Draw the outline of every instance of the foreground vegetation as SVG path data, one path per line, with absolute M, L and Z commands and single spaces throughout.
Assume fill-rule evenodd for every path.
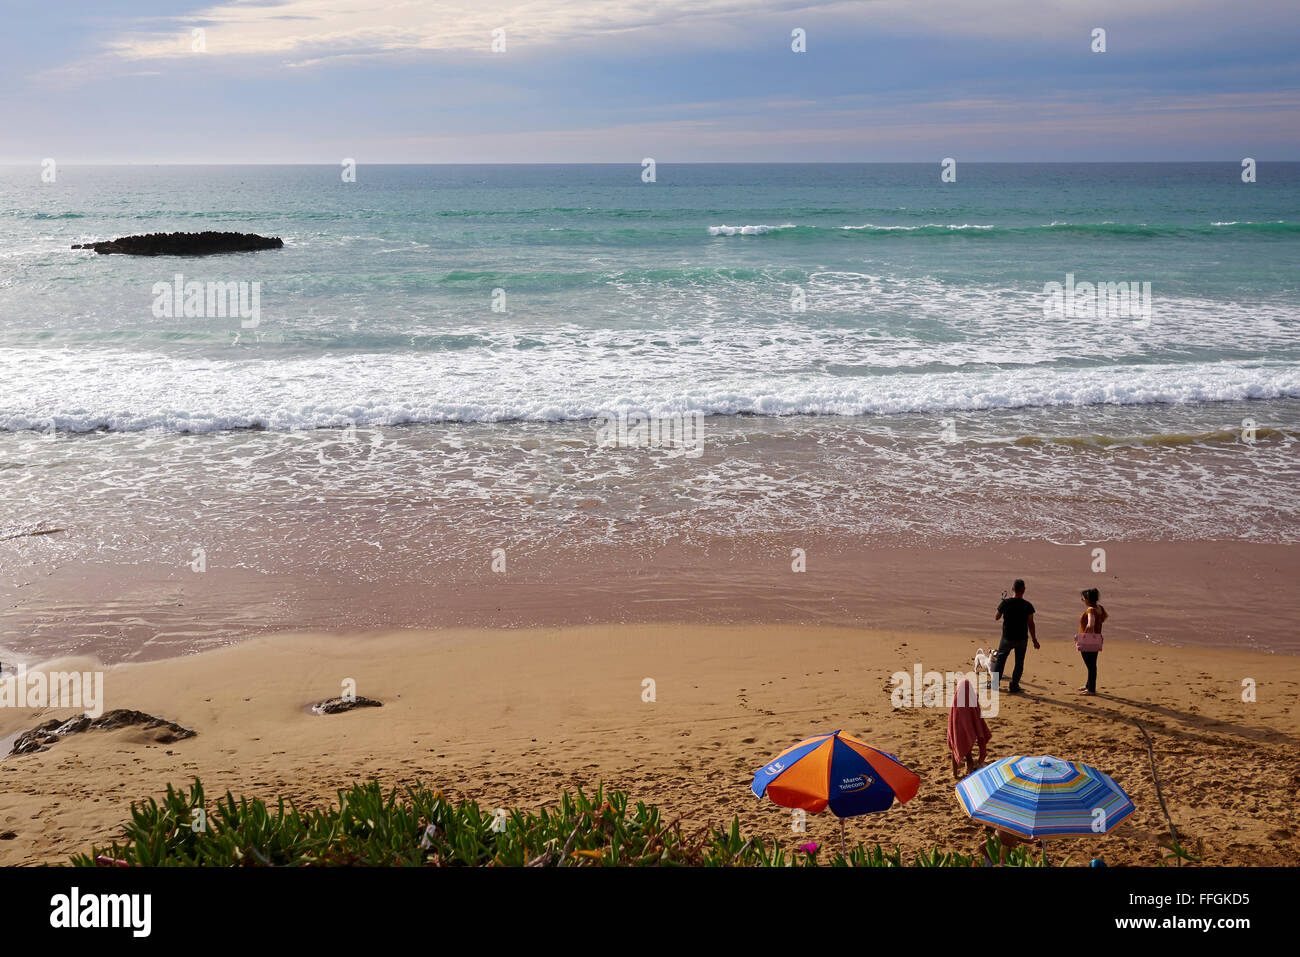
M 185 791 L 169 786 L 164 800 L 134 805 L 121 842 L 72 857 L 74 866 L 675 866 L 839 866 L 884 867 L 917 866 L 958 867 L 976 863 L 973 857 L 936 849 L 904 861 L 902 851 L 855 845 L 844 857 L 838 849 L 807 843 L 790 846 L 742 836 L 735 817 L 728 828 L 694 827 L 680 819 L 665 823 L 658 808 L 639 802 L 630 807 L 626 793 L 598 787 L 594 794 L 563 792 L 556 806 L 535 811 L 485 812 L 473 801 L 450 802 L 439 792 L 420 787 L 385 793 L 377 782 L 354 785 L 326 809 L 301 810 L 281 799 L 275 807 L 229 794 L 208 808 L 198 779 Z M 1045 863 L 1021 846 L 1008 854 L 1007 865 L 1040 867 Z

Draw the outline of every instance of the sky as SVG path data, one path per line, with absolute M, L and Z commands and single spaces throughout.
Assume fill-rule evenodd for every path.
M 392 163 L 595 162 L 841 162 L 1036 161 L 1300 159 L 1300 3 L 1295 0 L 1044 0 L 789 2 L 774 0 L 225 0 L 220 2 L 0 0 L 0 163 L 124 163 Z M 793 50 L 795 30 L 803 31 L 806 50 Z M 1105 30 L 1105 52 L 1095 52 L 1097 29 Z

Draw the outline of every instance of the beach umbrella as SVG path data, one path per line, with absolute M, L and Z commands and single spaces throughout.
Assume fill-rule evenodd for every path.
M 818 813 L 828 808 L 841 820 L 841 846 L 844 851 L 844 818 L 887 810 L 897 800 L 904 803 L 914 797 L 919 787 L 919 777 L 900 763 L 896 756 L 876 749 L 841 731 L 806 738 L 782 752 L 756 772 L 750 789 L 761 799 L 765 794 L 777 805 Z
M 1106 774 L 1087 765 L 1047 756 L 1013 756 L 998 760 L 969 775 L 956 785 L 957 797 L 972 818 L 1032 840 L 1043 840 L 1050 837 L 1090 836 L 1108 832 L 1134 812 L 1135 806 L 1119 785 Z

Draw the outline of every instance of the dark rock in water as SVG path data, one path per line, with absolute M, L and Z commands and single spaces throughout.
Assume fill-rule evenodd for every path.
M 196 256 L 283 248 L 283 242 L 281 238 L 239 233 L 206 231 L 199 233 L 159 233 L 122 237 L 114 240 L 72 245 L 72 249 L 91 249 L 100 254 L 118 253 L 131 255 L 154 256 L 165 255 Z
M 350 698 L 335 697 L 312 705 L 311 709 L 313 713 L 322 715 L 340 713 L 360 707 L 382 707 L 382 702 L 365 697 L 357 696 Z
M 144 730 L 160 729 L 154 739 L 160 743 L 167 743 L 195 736 L 196 732 L 169 721 L 138 711 L 127 709 L 114 709 L 94 719 L 84 715 L 64 720 L 52 719 L 18 736 L 12 747 L 10 754 L 23 754 L 46 750 L 67 735 L 92 730 L 113 730 L 130 726 L 140 726 Z

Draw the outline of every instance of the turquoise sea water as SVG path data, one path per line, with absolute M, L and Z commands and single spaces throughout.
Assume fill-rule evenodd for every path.
M 215 430 L 243 426 L 290 428 L 411 422 L 583 419 L 609 408 L 774 414 L 934 413 L 999 408 L 1280 398 L 1300 396 L 1300 164 L 1262 164 L 1254 185 L 1228 164 L 959 165 L 957 183 L 942 183 L 935 165 L 661 165 L 652 184 L 633 166 L 360 167 L 355 184 L 330 167 L 67 167 L 43 184 L 37 167 L 0 172 L 0 378 L 0 428 Z M 282 251 L 190 260 L 104 257 L 67 248 L 72 243 L 142 232 L 206 229 L 252 231 L 284 237 Z M 260 323 L 250 330 L 233 318 L 155 318 L 154 283 L 171 283 L 178 272 L 189 282 L 260 282 Z M 1152 315 L 1145 328 L 1122 318 L 1043 316 L 1044 286 L 1075 281 L 1151 283 Z
M 1300 542 L 1300 164 L 1260 163 L 1255 184 L 1225 164 L 960 165 L 953 184 L 933 165 L 660 165 L 648 184 L 640 166 L 360 167 L 354 184 L 332 167 L 65 167 L 44 184 L 38 167 L 0 169 L 0 533 L 0 564 L 20 586 L 43 561 L 159 562 L 179 568 L 203 542 L 222 565 L 259 571 L 425 580 L 432 541 L 443 559 L 474 564 L 498 542 L 521 550 L 811 532 L 876 541 L 1202 539 Z M 168 230 L 242 230 L 283 237 L 284 250 L 194 259 L 99 256 L 70 244 Z M 700 456 L 673 447 L 602 448 L 592 429 L 602 413 L 705 415 Z M 180 274 L 185 282 L 259 283 L 256 325 L 232 316 L 155 316 L 155 300 Z M 1046 287 L 1074 282 L 1150 284 L 1150 316 L 1044 313 Z

